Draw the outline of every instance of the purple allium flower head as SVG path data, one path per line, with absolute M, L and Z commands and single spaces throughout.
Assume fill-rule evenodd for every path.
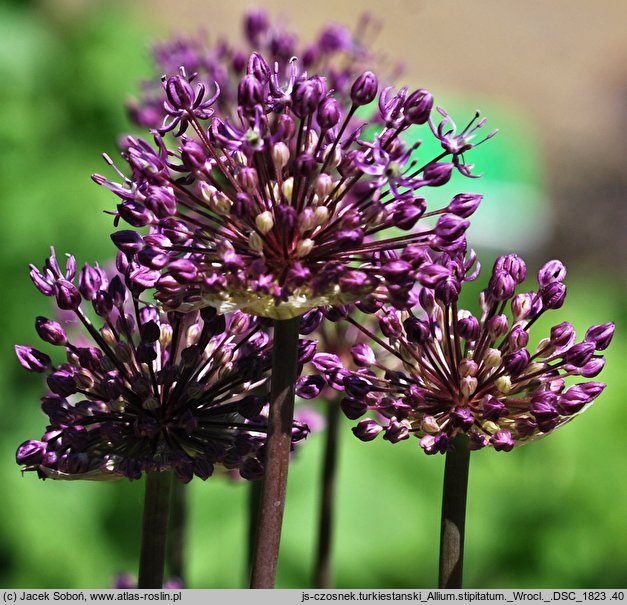
M 372 440 L 382 431 L 386 439 L 395 442 L 414 434 L 427 454 L 446 453 L 458 433 L 468 434 L 473 451 L 489 445 L 498 451 L 510 451 L 514 446 L 548 434 L 568 422 L 587 407 L 604 390 L 605 384 L 582 379 L 596 376 L 603 368 L 604 358 L 598 353 L 606 348 L 614 331 L 612 323 L 590 327 L 583 341 L 577 343 L 573 327 L 567 321 L 556 325 L 534 349 L 527 349 L 530 328 L 542 314 L 555 308 L 554 302 L 543 295 L 547 287 L 561 283 L 566 270 L 554 260 L 541 270 L 536 291 L 526 293 L 525 313 L 512 303 L 512 318 L 506 315 L 507 303 L 515 298 L 515 287 L 523 283 L 526 273 L 525 263 L 516 255 L 503 256 L 496 261 L 489 284 L 480 296 L 481 316 L 476 318 L 468 311 L 458 307 L 458 300 L 450 292 L 460 292 L 464 281 L 476 278 L 478 271 L 473 269 L 474 254 L 467 258 L 460 252 L 442 254 L 430 264 L 425 263 L 417 270 L 423 286 L 419 299 L 423 310 L 402 310 L 386 307 L 375 311 L 383 336 L 363 331 L 380 348 L 374 352 L 366 343 L 353 347 L 353 355 L 357 366 L 317 363 L 316 367 L 327 379 L 328 384 L 345 394 L 341 407 L 350 419 L 361 419 L 353 431 L 361 440 Z M 580 380 L 568 388 L 565 378 Z M 361 325 L 349 316 L 348 320 L 355 326 Z
M 208 33 L 203 31 L 192 37 L 178 36 L 154 46 L 153 57 L 157 74 L 179 74 L 180 68 L 195 78 L 193 87 L 187 86 L 184 81 L 166 78 L 164 87 L 152 81 L 143 82 L 140 97 L 128 104 L 129 113 L 134 122 L 143 127 L 159 128 L 169 112 L 185 105 L 193 107 L 198 86 L 213 91 L 215 83 L 222 90 L 214 108 L 221 116 L 235 118 L 241 78 L 249 71 L 259 79 L 269 80 L 272 66 L 276 63 L 282 72 L 294 55 L 301 57 L 304 68 L 313 74 L 323 65 L 329 86 L 343 96 L 349 95 L 353 80 L 374 58 L 370 48 L 375 30 L 365 15 L 354 33 L 341 24 L 329 24 L 318 33 L 313 42 L 306 45 L 299 43 L 297 35 L 278 23 L 273 23 L 262 9 L 251 9 L 243 18 L 245 46 L 237 47 L 226 40 L 210 41 Z M 261 53 L 268 60 L 262 64 L 258 62 L 252 67 L 247 60 L 253 52 Z M 399 71 L 399 66 L 392 66 L 392 71 Z
M 261 476 L 250 469 L 261 469 L 267 419 L 262 411 L 268 400 L 268 375 L 271 363 L 272 343 L 265 320 L 236 312 L 226 317 L 209 308 L 186 314 L 175 312 L 163 313 L 153 304 L 139 302 L 144 288 L 130 277 L 137 268 L 135 261 L 119 258 L 118 267 L 124 266 L 126 271 L 109 280 L 105 274 L 99 284 L 105 287 L 90 298 L 77 295 L 71 311 L 84 332 L 76 335 L 63 329 L 59 323 L 38 316 L 35 329 L 45 342 L 66 348 L 66 360 L 57 364 L 47 355 L 29 346 L 16 346 L 18 360 L 27 370 L 46 373 L 49 391 L 42 399 L 42 409 L 50 421 L 42 440 L 27 441 L 18 448 L 16 461 L 27 470 L 35 470 L 41 478 L 70 479 L 137 479 L 145 472 L 174 470 L 181 481 L 189 481 L 195 475 L 203 479 L 211 475 L 215 464 L 238 470 L 248 478 Z M 56 299 L 62 310 L 57 289 L 74 287 L 74 272 L 62 273 L 53 251 L 42 272 L 33 267 L 31 274 L 37 288 Z M 302 340 L 299 347 L 300 368 L 313 357 L 315 342 Z M 321 381 L 313 376 L 304 391 L 314 392 Z M 307 431 L 299 424 L 294 440 L 305 437 Z M 89 267 L 81 272 L 81 277 L 90 273 Z M 94 315 L 99 318 L 100 326 L 93 322 Z
M 426 122 L 432 99 L 426 91 L 383 89 L 378 106 L 381 114 L 356 124 L 356 110 L 377 98 L 378 77 L 367 69 L 353 76 L 346 95 L 333 87 L 327 72 L 311 75 L 300 70 L 298 59 L 271 62 L 255 51 L 249 59 L 230 113 L 213 110 L 220 104 L 221 89 L 205 100 L 206 85 L 193 83 L 184 70 L 164 81 L 167 115 L 162 128 L 154 132 L 155 148 L 142 139 L 127 137 L 122 154 L 129 166 L 129 176 L 116 183 L 96 174 L 93 180 L 111 189 L 122 201 L 115 216 L 133 226 L 150 225 L 149 235 L 123 229 L 111 235 L 116 246 L 128 255 L 136 255 L 141 266 L 130 277 L 144 287 L 156 287 L 156 297 L 167 309 L 185 312 L 211 305 L 223 313 L 238 308 L 248 313 L 282 320 L 301 315 L 311 308 L 384 298 L 400 308 L 411 304 L 413 286 L 427 249 L 452 251 L 465 247 L 466 219 L 478 202 L 477 196 L 459 194 L 449 207 L 429 211 L 441 215 L 435 227 L 416 226 L 428 205 L 418 190 L 447 183 L 455 166 L 468 175 L 458 158 L 473 145 L 447 146 L 444 153 L 419 167 L 411 157 L 416 147 L 404 144 L 401 133 Z M 451 279 L 440 285 L 451 301 L 459 295 Z M 70 309 L 77 301 L 70 288 L 59 300 Z M 399 237 L 387 237 L 385 231 L 394 227 L 411 232 Z M 445 128 L 437 131 L 438 138 L 448 136 Z M 405 259 L 400 252 L 407 246 L 411 252 Z M 509 282 L 499 285 L 504 296 Z

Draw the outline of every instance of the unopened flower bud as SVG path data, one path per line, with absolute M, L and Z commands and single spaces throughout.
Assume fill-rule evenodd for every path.
M 260 232 L 264 235 L 271 231 L 274 225 L 274 221 L 272 211 L 266 210 L 255 217 L 255 223 Z
M 297 247 L 297 256 L 300 258 L 306 257 L 312 250 L 314 248 L 315 244 L 314 240 L 307 238 L 298 242 Z
M 502 359 L 501 352 L 497 349 L 488 348 L 483 355 L 483 362 L 487 368 L 498 368 L 501 364 Z
M 407 98 L 403 107 L 403 112 L 405 117 L 405 121 L 409 124 L 423 124 L 427 122 L 433 106 L 433 95 L 427 90 L 420 89 L 411 93 Z
M 290 152 L 288 146 L 282 142 L 277 142 L 272 148 L 272 157 L 275 164 L 278 169 L 281 170 L 286 166 L 289 161 L 290 157 Z
M 366 71 L 359 76 L 352 85 L 350 96 L 354 106 L 360 106 L 370 104 L 375 98 L 378 91 L 378 81 L 376 75 L 370 71 Z
M 502 394 L 507 394 L 511 392 L 512 386 L 511 378 L 507 375 L 503 375 L 498 378 L 495 382 L 497 388 Z
M 288 177 L 283 183 L 281 189 L 283 195 L 289 203 L 292 200 L 294 181 L 293 177 Z

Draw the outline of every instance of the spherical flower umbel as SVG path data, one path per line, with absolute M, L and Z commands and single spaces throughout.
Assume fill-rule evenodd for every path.
M 31 276 L 40 292 L 56 297 L 59 308 L 71 312 L 85 332 L 68 334 L 59 322 L 39 316 L 35 323 L 38 334 L 47 343 L 65 349 L 65 360 L 57 364 L 46 354 L 30 346 L 16 346 L 19 362 L 29 371 L 45 373 L 48 392 L 42 399 L 42 409 L 50 421 L 43 438 L 26 442 L 17 449 L 17 462 L 27 470 L 36 470 L 41 478 L 68 479 L 137 479 L 145 472 L 173 470 L 182 482 L 191 480 L 194 475 L 206 480 L 216 465 L 238 470 L 245 479 L 261 478 L 266 427 L 265 407 L 268 402 L 267 378 L 271 363 L 272 342 L 263 320 L 237 312 L 225 317 L 210 308 L 188 314 L 160 313 L 156 306 L 138 301 L 143 288 L 127 277 L 139 268 L 119 253 L 117 265 L 120 273 L 110 279 L 102 269 L 85 265 L 76 281 L 76 263 L 70 255 L 63 273 L 53 251 L 42 272 L 33 266 Z M 300 366 L 313 356 L 316 343 L 301 340 L 299 352 Z M 295 441 L 307 435 L 307 427 L 295 422 L 293 437 Z
M 147 271 L 141 274 L 141 284 L 156 287 L 156 298 L 168 309 L 186 311 L 210 305 L 223 312 L 239 308 L 249 313 L 279 319 L 296 317 L 320 305 L 345 304 L 361 299 L 381 287 L 393 304 L 407 306 L 416 275 L 405 260 L 388 263 L 386 253 L 409 246 L 451 251 L 465 246 L 464 233 L 481 196 L 460 193 L 473 201 L 461 204 L 456 196 L 451 205 L 427 212 L 427 202 L 419 190 L 448 183 L 455 166 L 464 174 L 470 174 L 460 155 L 467 149 L 452 149 L 419 164 L 400 135 L 406 130 L 425 125 L 434 100 L 428 92 L 385 89 L 377 118 L 356 124 L 358 109 L 376 99 L 379 85 L 375 73 L 366 70 L 353 81 L 346 99 L 330 88 L 325 76 L 302 73 L 296 58 L 283 73 L 276 63 L 272 68 L 261 55 L 254 53 L 238 86 L 237 119 L 210 114 L 210 104 L 219 100 L 219 94 L 206 103 L 183 73 L 166 78 L 168 116 L 161 133 L 174 129 L 176 148 L 155 132 L 155 148 L 142 139 L 127 138 L 123 154 L 132 174 L 116 184 L 97 174 L 94 178 L 121 198 L 116 215 L 135 228 L 150 226 L 148 236 L 124 229 L 111 236 L 121 251 L 134 254 Z M 434 226 L 418 224 L 424 215 L 440 215 Z M 409 232 L 393 238 L 383 233 L 392 227 Z M 161 272 L 151 283 L 147 278 Z
M 357 371 L 345 367 L 336 356 L 318 353 L 312 362 L 333 387 L 346 393 L 341 407 L 350 419 L 361 419 L 353 431 L 358 438 L 368 442 L 382 432 L 383 438 L 394 443 L 417 435 L 426 454 L 446 453 L 459 433 L 468 435 L 471 450 L 490 446 L 499 451 L 510 451 L 514 446 L 548 434 L 571 420 L 585 409 L 604 390 L 604 383 L 584 380 L 597 376 L 604 365 L 604 357 L 598 353 L 609 345 L 614 331 L 614 323 L 592 326 L 579 341 L 572 325 L 567 322 L 558 323 L 533 349 L 528 348 L 530 328 L 542 314 L 562 305 L 567 291 L 563 282 L 567 269 L 558 261 L 550 261 L 539 272 L 537 290 L 515 294 L 516 287 L 525 281 L 526 265 L 515 253 L 496 260 L 488 287 L 481 293 L 481 315 L 477 318 L 457 304 L 463 281 L 468 280 L 469 265 L 461 256 L 444 254 L 435 262 L 421 266 L 419 277 L 423 286 L 419 296 L 421 310 L 403 311 L 384 306 L 377 313 L 383 337 L 368 332 L 372 345 L 381 348 L 376 354 L 367 343 L 352 347 Z M 374 413 L 373 417 L 361 418 L 369 411 Z
M 273 23 L 263 10 L 253 9 L 244 15 L 243 22 L 244 44 L 240 47 L 225 39 L 211 39 L 205 30 L 193 36 L 179 35 L 155 45 L 152 51 L 156 74 L 177 74 L 181 67 L 190 75 L 194 74 L 196 82 L 213 91 L 216 83 L 222 91 L 216 103 L 216 108 L 222 117 L 237 118 L 238 83 L 247 70 L 247 59 L 253 51 L 263 53 L 270 65 L 277 63 L 283 69 L 294 55 L 301 57 L 305 69 L 315 72 L 323 66 L 330 87 L 342 95 L 348 95 L 353 79 L 363 70 L 366 63 L 374 60 L 371 48 L 372 39 L 376 33 L 376 24 L 367 14 L 361 18 L 354 34 L 348 27 L 335 23 L 328 24 L 317 34 L 312 42 L 306 45 L 300 42 L 296 33 L 287 29 L 282 23 Z M 139 98 L 130 102 L 128 106 L 130 117 L 141 127 L 160 128 L 167 112 L 164 102 L 168 100 L 167 91 L 154 80 L 148 80 L 142 83 L 142 90 Z

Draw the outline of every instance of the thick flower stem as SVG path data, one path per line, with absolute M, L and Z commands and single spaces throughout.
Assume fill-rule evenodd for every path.
M 467 493 L 470 453 L 468 438 L 460 434 L 454 439 L 454 449 L 446 454 L 443 492 L 441 526 L 439 573 L 439 588 L 453 589 L 462 587 L 464 538 Z
M 172 487 L 170 524 L 167 543 L 167 565 L 170 577 L 180 579 L 185 585 L 185 551 L 187 528 L 187 485 L 179 481 L 174 481 Z
M 172 479 L 172 472 L 155 472 L 146 474 L 142 535 L 138 582 L 138 588 L 156 589 L 162 587 L 163 582 L 167 535 Z
M 246 564 L 246 579 L 250 578 L 254 553 L 258 523 L 259 510 L 260 506 L 262 481 L 250 481 L 248 487 L 248 526 L 247 530 L 248 544 L 248 548 Z
M 339 432 L 340 407 L 337 401 L 329 402 L 327 414 L 327 425 L 322 477 L 321 485 L 322 489 L 320 500 L 319 523 L 319 529 L 315 568 L 314 587 L 319 588 L 330 588 L 332 579 L 331 554 L 332 536 L 334 517 L 334 502 Z
M 265 451 L 264 473 L 256 542 L 253 556 L 250 588 L 273 588 L 275 583 L 286 491 L 294 409 L 295 386 L 297 375 L 298 347 L 300 317 L 287 320 L 275 320 L 272 364 L 271 397 L 267 441 Z

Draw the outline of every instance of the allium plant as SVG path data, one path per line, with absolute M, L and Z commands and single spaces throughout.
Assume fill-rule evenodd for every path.
M 225 39 L 211 40 L 209 32 L 202 31 L 195 35 L 179 35 L 153 46 L 152 52 L 156 75 L 176 74 L 182 66 L 188 74 L 196 74 L 196 81 L 211 89 L 216 82 L 222 92 L 216 102 L 216 109 L 222 117 L 237 118 L 238 81 L 246 74 L 248 57 L 255 51 L 263 54 L 270 65 L 278 64 L 283 70 L 294 56 L 301 57 L 303 67 L 313 73 L 324 73 L 329 87 L 346 98 L 355 77 L 374 62 L 382 65 L 383 60 L 372 53 L 372 42 L 379 27 L 369 14 L 362 15 L 354 32 L 344 25 L 333 23 L 326 25 L 309 45 L 300 42 L 298 34 L 287 29 L 282 23 L 272 22 L 266 12 L 257 8 L 247 12 L 242 21 L 244 43 L 238 46 Z M 140 97 L 128 103 L 129 116 L 137 125 L 154 129 L 161 127 L 165 114 L 163 103 L 165 99 L 163 87 L 154 79 L 142 81 Z M 391 81 L 400 70 L 400 65 L 390 65 L 387 79 Z
M 362 441 L 371 441 L 379 435 L 393 444 L 416 436 L 425 454 L 447 453 L 443 506 L 440 581 L 442 587 L 461 587 L 463 533 L 469 452 L 489 446 L 503 452 L 553 432 L 581 413 L 605 389 L 605 384 L 590 379 L 597 376 L 606 362 L 600 353 L 610 344 L 614 331 L 614 323 L 591 326 L 579 341 L 572 325 L 565 321 L 555 325 L 533 350 L 528 347 L 531 326 L 546 312 L 560 308 L 566 296 L 566 269 L 560 261 L 550 261 L 539 270 L 535 289 L 516 293 L 516 288 L 526 280 L 526 264 L 514 253 L 496 259 L 488 285 L 480 295 L 480 317 L 458 307 L 458 299 L 464 282 L 476 278 L 480 268 L 473 269 L 475 255 L 442 254 L 436 261 L 422 259 L 413 265 L 421 285 L 418 308 L 400 311 L 384 305 L 376 313 L 382 335 L 374 334 L 349 317 L 349 321 L 366 332 L 379 349 L 377 353 L 367 344 L 356 344 L 351 351 L 358 369 L 346 368 L 338 356 L 319 352 L 312 362 L 334 388 L 346 393 L 340 405 L 348 418 L 359 421 L 352 431 Z
M 31 265 L 31 276 L 39 292 L 54 298 L 60 310 L 73 314 L 85 332 L 70 337 L 60 322 L 38 316 L 34 325 L 41 340 L 65 350 L 65 361 L 57 364 L 45 353 L 31 346 L 16 346 L 16 352 L 21 365 L 28 370 L 45 374 L 48 391 L 42 399 L 42 409 L 50 421 L 42 438 L 25 442 L 17 450 L 16 460 L 26 471 L 36 471 L 41 479 L 138 479 L 146 473 L 146 504 L 140 568 L 140 586 L 160 586 L 163 569 L 163 550 L 171 470 L 182 483 L 196 476 L 204 480 L 212 475 L 215 465 L 238 470 L 244 479 L 261 479 L 267 424 L 264 408 L 268 401 L 267 384 L 271 361 L 272 342 L 264 320 L 238 312 L 224 317 L 211 308 L 189 314 L 160 312 L 155 305 L 139 301 L 143 288 L 128 277 L 138 268 L 122 254 L 117 255 L 118 274 L 110 278 L 101 268 L 85 265 L 78 275 L 75 259 L 69 255 L 62 270 L 53 250 L 42 271 Z M 313 356 L 316 343 L 301 340 L 298 350 L 298 368 Z M 294 441 L 306 436 L 307 428 L 297 423 L 291 428 Z
M 447 206 L 427 212 L 427 203 L 418 190 L 447 183 L 455 169 L 465 176 L 472 176 L 463 154 L 476 145 L 471 140 L 482 123 L 475 120 L 458 134 L 447 115 L 438 127 L 431 118 L 433 99 L 429 91 L 385 88 L 378 97 L 379 82 L 373 71 L 362 72 L 351 84 L 348 96 L 331 90 L 325 74 L 307 75 L 295 58 L 285 69 L 267 63 L 260 53 L 252 53 L 237 88 L 236 118 L 225 117 L 216 110 L 221 93 L 218 85 L 210 94 L 202 82 L 197 84 L 184 70 L 163 80 L 165 121 L 154 133 L 155 147 L 142 139 L 127 137 L 122 154 L 131 169 L 128 177 L 119 170 L 120 184 L 95 174 L 94 181 L 111 189 L 121 200 L 115 216 L 136 228 L 150 227 L 147 236 L 132 230 L 117 231 L 111 238 L 123 252 L 135 255 L 142 267 L 130 276 L 143 286 L 156 288 L 155 298 L 168 309 L 186 311 L 212 306 L 223 313 L 238 308 L 246 312 L 275 319 L 275 351 L 281 351 L 273 368 L 268 457 L 282 461 L 266 466 L 266 473 L 277 473 L 275 480 L 266 475 L 262 505 L 273 518 L 268 538 L 262 513 L 257 547 L 269 549 L 256 557 L 268 568 L 261 579 L 253 567 L 253 586 L 273 586 L 283 508 L 273 503 L 284 502 L 291 426 L 280 417 L 292 418 L 299 316 L 316 306 L 349 303 L 376 292 L 401 308 L 408 305 L 414 279 L 405 260 L 388 261 L 385 252 L 409 246 L 412 254 L 421 254 L 425 247 L 451 251 L 465 245 L 466 218 L 475 210 L 481 197 L 462 193 Z M 443 153 L 420 164 L 411 157 L 417 146 L 405 145 L 401 133 L 425 124 L 427 133 L 433 132 L 442 144 Z M 376 118 L 359 122 L 358 111 L 378 98 Z M 440 215 L 435 225 L 415 228 L 422 215 Z M 391 227 L 408 232 L 404 235 L 381 237 Z

